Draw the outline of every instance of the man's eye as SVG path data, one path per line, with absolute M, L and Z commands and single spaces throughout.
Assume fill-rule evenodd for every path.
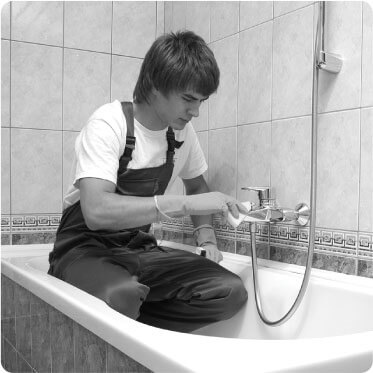
M 182 98 L 187 102 L 191 102 L 192 100 L 185 97 Z

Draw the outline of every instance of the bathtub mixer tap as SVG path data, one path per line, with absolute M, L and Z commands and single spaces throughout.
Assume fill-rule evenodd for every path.
M 257 193 L 259 201 L 259 206 L 254 205 L 251 211 L 246 215 L 245 221 L 252 222 L 265 222 L 269 223 L 288 222 L 293 221 L 300 225 L 304 226 L 309 222 L 310 210 L 307 204 L 303 203 L 297 204 L 294 209 L 278 207 L 275 198 L 271 198 L 271 191 L 270 187 L 242 187 L 243 190 L 255 191 Z
M 305 284 L 308 282 L 309 275 L 309 271 L 307 271 L 307 276 L 304 276 L 301 288 L 295 301 L 287 313 L 281 318 L 274 321 L 267 318 L 263 311 L 258 282 L 258 271 L 256 247 L 256 222 L 274 223 L 288 221 L 294 221 L 300 225 L 306 225 L 310 218 L 310 209 L 305 203 L 301 203 L 296 206 L 294 210 L 287 208 L 278 207 L 275 199 L 270 197 L 270 187 L 244 187 L 241 189 L 258 192 L 259 206 L 252 206 L 251 211 L 247 214 L 243 220 L 249 222 L 251 239 L 252 265 L 254 291 L 255 295 L 255 300 L 258 313 L 262 321 L 269 326 L 277 326 L 282 324 L 288 320 L 295 312 L 306 290 Z

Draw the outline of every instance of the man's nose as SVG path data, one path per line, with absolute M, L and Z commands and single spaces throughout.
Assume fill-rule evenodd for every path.
M 193 103 L 188 109 L 188 114 L 193 116 L 194 117 L 198 117 L 199 115 L 199 110 L 201 103 L 199 102 L 195 102 L 197 103 Z

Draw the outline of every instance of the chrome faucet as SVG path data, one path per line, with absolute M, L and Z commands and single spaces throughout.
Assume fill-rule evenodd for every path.
M 259 201 L 259 206 L 254 206 L 250 212 L 249 212 L 244 220 L 250 222 L 265 222 L 274 223 L 279 222 L 294 221 L 303 226 L 308 223 L 310 214 L 309 207 L 304 203 L 299 203 L 294 209 L 278 207 L 275 198 L 271 197 L 271 187 L 243 187 L 240 189 L 258 192 L 257 193 Z

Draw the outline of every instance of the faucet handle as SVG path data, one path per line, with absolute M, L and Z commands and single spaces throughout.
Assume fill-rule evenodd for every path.
M 275 198 L 271 198 L 270 196 L 271 188 L 267 186 L 259 186 L 257 187 L 243 187 L 240 189 L 245 190 L 253 191 L 257 192 L 258 197 L 260 205 L 261 206 L 265 205 L 264 204 L 263 201 L 268 201 L 269 204 L 271 204 L 270 200 L 271 201 L 275 201 Z

